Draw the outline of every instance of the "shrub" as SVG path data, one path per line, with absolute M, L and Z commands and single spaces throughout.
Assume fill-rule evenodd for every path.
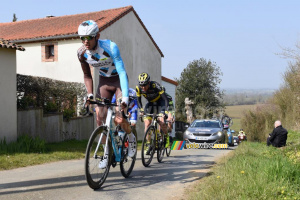
M 264 105 L 257 106 L 256 110 L 250 110 L 244 113 L 244 114 L 241 120 L 242 126 L 246 132 L 247 133 L 247 137 L 249 141 L 258 141 L 265 142 L 269 133 L 273 130 L 274 126 L 274 122 L 278 119 L 278 116 L 279 112 L 278 107 L 272 104 L 266 104 Z
M 74 109 L 76 114 L 77 106 L 82 107 L 83 98 L 86 94 L 86 90 L 83 83 L 67 82 L 55 80 L 47 78 L 22 75 L 17 74 L 17 103 L 18 109 L 26 109 L 29 107 L 42 107 L 44 112 L 44 113 L 51 112 L 62 112 L 66 109 Z
M 65 109 L 63 112 L 63 116 L 64 120 L 69 121 L 71 118 L 75 116 L 75 110 L 71 109 Z
M 44 107 L 44 112 L 46 113 L 57 112 L 58 111 L 58 107 L 56 103 L 51 102 L 47 102 L 45 106 Z

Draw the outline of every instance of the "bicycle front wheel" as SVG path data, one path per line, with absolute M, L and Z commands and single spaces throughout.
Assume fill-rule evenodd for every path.
M 124 136 L 122 148 L 122 158 L 120 164 L 120 169 L 121 173 L 125 178 L 129 177 L 134 167 L 137 153 L 137 150 L 133 157 L 129 157 L 128 154 L 128 149 L 129 145 L 128 134 L 125 134 Z M 136 147 L 137 149 L 137 144 Z
M 153 158 L 155 151 L 154 136 L 155 138 L 155 129 L 153 126 L 149 126 L 146 131 L 144 135 L 143 141 L 142 144 L 141 156 L 142 162 L 145 167 L 148 167 L 150 164 Z
M 87 182 L 90 188 L 95 189 L 99 189 L 105 181 L 109 172 L 110 166 L 110 161 L 111 155 L 104 155 L 105 143 L 105 136 L 102 140 L 103 142 L 100 141 L 100 136 L 103 135 L 108 135 L 107 131 L 105 130 L 105 126 L 101 126 L 96 129 L 95 129 L 90 138 L 87 146 L 85 158 L 85 174 Z M 105 168 L 100 168 L 99 165 L 101 161 L 105 158 L 105 156 L 107 157 L 107 164 Z M 107 145 L 111 146 L 110 140 L 109 140 Z M 112 148 L 108 148 L 110 153 Z
M 157 160 L 160 164 L 162 161 L 164 156 L 165 146 L 165 136 L 164 138 L 165 134 L 161 132 L 158 135 L 158 139 L 157 143 L 158 141 L 157 147 L 158 145 L 157 156 Z

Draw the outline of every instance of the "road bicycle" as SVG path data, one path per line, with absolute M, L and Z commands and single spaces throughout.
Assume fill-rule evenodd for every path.
M 142 147 L 141 154 L 142 162 L 145 167 L 147 167 L 150 165 L 156 150 L 157 154 L 157 160 L 160 164 L 162 162 L 164 155 L 165 147 L 165 143 L 166 143 L 164 134 L 158 128 L 158 118 L 162 116 L 155 114 L 146 114 L 143 116 L 147 116 L 152 117 L 152 121 L 150 125 L 147 129 L 144 135 L 144 137 L 142 143 Z
M 91 135 L 88 142 L 86 150 L 85 161 L 85 176 L 88 184 L 90 188 L 94 189 L 98 189 L 102 186 L 106 179 L 110 170 L 110 166 L 115 167 L 120 162 L 120 170 L 122 175 L 126 178 L 130 175 L 134 167 L 136 159 L 136 154 L 132 157 L 128 157 L 128 149 L 129 145 L 128 136 L 125 132 L 121 131 L 119 124 L 114 129 L 112 120 L 115 116 L 117 112 L 112 109 L 118 105 L 116 103 L 112 103 L 107 99 L 96 99 L 96 101 L 91 100 L 87 103 L 85 103 L 85 107 L 89 110 L 87 104 L 95 104 L 101 106 L 107 106 L 108 108 L 107 116 L 105 125 L 100 126 L 95 129 Z M 106 167 L 102 168 L 99 167 L 100 162 L 105 158 L 108 158 Z M 134 130 L 135 137 L 138 138 L 136 133 Z M 123 111 L 123 117 L 126 117 Z

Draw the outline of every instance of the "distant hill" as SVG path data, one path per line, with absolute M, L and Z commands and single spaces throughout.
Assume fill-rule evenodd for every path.
M 226 94 L 238 94 L 242 93 L 251 94 L 272 94 L 277 90 L 275 89 L 241 89 L 227 88 L 223 88 L 225 95 Z
M 223 103 L 226 105 L 252 105 L 260 103 L 266 103 L 269 98 L 273 96 L 273 95 L 276 90 L 274 89 L 240 89 L 226 88 L 222 90 L 224 90 L 224 94 Z

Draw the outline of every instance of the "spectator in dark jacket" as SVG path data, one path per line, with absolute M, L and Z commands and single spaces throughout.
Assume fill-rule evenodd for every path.
M 272 133 L 270 133 L 268 138 L 267 139 L 267 145 L 269 146 L 271 145 L 275 147 L 279 147 L 286 146 L 287 134 L 288 134 L 287 130 L 283 128 L 280 121 L 278 119 L 274 124 L 275 128 L 274 128 Z

